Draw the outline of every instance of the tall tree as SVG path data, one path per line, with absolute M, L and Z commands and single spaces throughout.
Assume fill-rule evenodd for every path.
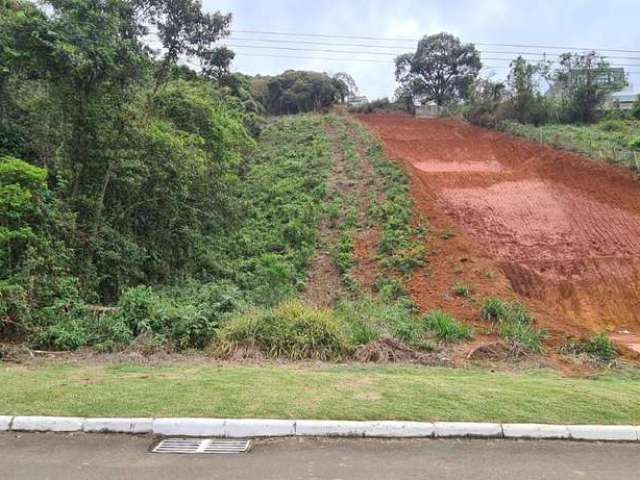
M 473 81 L 477 77 L 482 66 L 478 52 L 473 44 L 462 44 L 459 38 L 447 33 L 438 34 L 424 37 L 419 41 L 415 52 L 401 55 L 395 59 L 396 69 L 395 78 L 400 84 L 413 93 L 414 98 L 424 103 L 433 102 L 440 106 L 458 102 L 467 98 L 469 93 L 469 88 Z
M 566 108 L 569 121 L 592 122 L 596 119 L 597 110 L 602 106 L 609 94 L 624 88 L 627 84 L 623 71 L 611 67 L 609 63 L 603 57 L 592 51 L 578 54 L 572 53 L 563 53 L 560 58 L 559 67 L 555 72 L 554 79 Z
M 519 56 L 510 63 L 510 72 L 508 76 L 508 83 L 511 95 L 510 103 L 515 119 L 522 123 L 538 123 L 543 120 L 544 112 L 544 99 L 540 92 L 540 80 L 548 68 L 548 64 L 542 62 L 537 64 L 533 64 L 529 62 L 521 56 Z
M 163 48 L 161 63 L 156 75 L 156 89 L 167 81 L 168 74 L 178 61 L 180 57 L 195 58 L 199 60 L 204 71 L 211 76 L 218 77 L 227 70 L 233 57 L 233 52 L 224 47 L 213 47 L 214 43 L 228 34 L 232 18 L 230 14 L 223 14 L 219 11 L 212 13 L 203 13 L 201 0 L 134 0 L 141 18 L 155 30 Z

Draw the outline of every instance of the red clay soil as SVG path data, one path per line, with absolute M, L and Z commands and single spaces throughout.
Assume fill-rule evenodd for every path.
M 411 294 L 422 308 L 449 308 L 467 320 L 477 320 L 477 306 L 472 301 L 452 298 L 451 289 L 454 283 L 469 283 L 475 288 L 478 300 L 487 295 L 521 297 L 537 313 L 539 323 L 550 331 L 555 338 L 584 335 L 592 331 L 607 331 L 617 343 L 635 349 L 640 342 L 640 183 L 628 170 L 592 161 L 578 155 L 516 139 L 455 120 L 427 120 L 397 115 L 364 115 L 358 117 L 380 137 L 390 158 L 398 161 L 409 175 L 418 212 L 426 216 L 436 231 L 452 231 L 455 236 L 433 234 L 426 243 L 436 250 L 429 260 L 428 269 L 415 274 L 410 283 Z

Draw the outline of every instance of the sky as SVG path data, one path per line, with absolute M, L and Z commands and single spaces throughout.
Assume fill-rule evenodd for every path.
M 231 12 L 233 16 L 231 36 L 223 42 L 237 53 L 231 69 L 248 74 L 276 74 L 288 69 L 324 71 L 328 73 L 347 72 L 353 76 L 361 93 L 370 99 L 394 95 L 395 85 L 393 55 L 414 50 L 418 38 L 444 31 L 455 34 L 464 42 L 496 44 L 516 44 L 626 50 L 635 50 L 639 53 L 607 52 L 602 54 L 613 56 L 637 57 L 629 59 L 610 59 L 611 63 L 634 64 L 625 70 L 639 72 L 630 75 L 631 91 L 640 92 L 640 0 L 392 0 L 202 0 L 205 11 Z M 537 47 L 529 49 L 479 45 L 477 49 L 486 51 L 547 53 L 552 58 L 562 51 Z M 487 58 L 511 59 L 515 54 L 494 54 L 482 52 L 484 64 L 493 67 L 508 66 L 508 61 L 492 60 Z M 259 33 L 241 33 L 236 30 L 245 30 L 328 35 L 324 37 L 287 36 Z M 505 68 L 483 69 L 483 75 L 503 79 L 507 72 Z M 338 38 L 334 35 L 403 39 L 402 41 Z M 292 48 L 351 51 L 356 53 L 313 52 L 287 49 Z M 339 46 L 307 44 L 301 42 L 344 44 Z M 280 58 L 267 55 L 281 55 L 306 58 Z M 359 52 L 379 52 L 385 55 Z

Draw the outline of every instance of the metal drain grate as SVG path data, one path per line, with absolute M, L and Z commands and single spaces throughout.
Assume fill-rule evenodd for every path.
M 193 454 L 234 454 L 247 452 L 250 448 L 251 444 L 249 440 L 204 439 L 174 438 L 169 438 L 161 441 L 152 449 L 153 453 Z

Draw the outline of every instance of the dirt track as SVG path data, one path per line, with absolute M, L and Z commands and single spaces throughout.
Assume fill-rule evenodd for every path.
M 457 278 L 474 284 L 478 294 L 508 294 L 508 290 L 526 299 L 539 314 L 540 322 L 553 332 L 579 336 L 587 330 L 607 331 L 619 342 L 631 347 L 640 342 L 640 183 L 626 170 L 594 162 L 576 155 L 518 140 L 455 120 L 421 120 L 405 116 L 370 115 L 358 117 L 377 133 L 390 157 L 400 162 L 409 174 L 418 209 L 438 229 L 453 229 L 461 238 L 437 243 L 435 253 L 430 260 L 432 275 L 415 275 L 410 285 L 414 298 L 424 309 L 455 305 L 448 292 Z M 482 273 L 492 266 L 498 271 L 497 277 L 488 283 Z M 450 272 L 460 260 L 472 267 L 467 273 L 458 267 L 455 275 Z M 465 317 L 470 315 L 470 305 L 457 305 Z

